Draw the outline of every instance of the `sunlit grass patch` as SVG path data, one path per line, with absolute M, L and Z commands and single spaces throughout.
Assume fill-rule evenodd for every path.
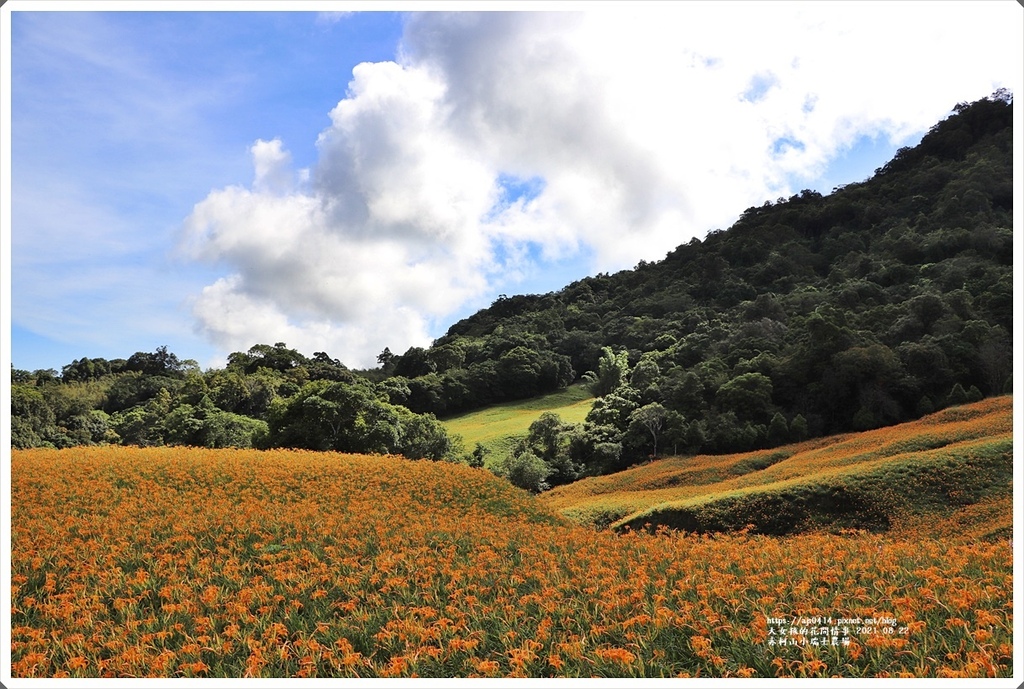
M 594 399 L 590 392 L 582 385 L 575 385 L 560 391 L 539 397 L 502 404 L 441 420 L 448 432 L 461 436 L 466 450 L 472 450 L 478 442 L 489 450 L 493 458 L 505 456 L 511 449 L 516 440 L 527 435 L 530 424 L 546 412 L 556 413 L 564 423 L 582 423 L 592 407 Z

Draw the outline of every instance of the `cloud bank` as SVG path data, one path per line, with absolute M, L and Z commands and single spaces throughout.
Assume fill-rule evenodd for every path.
M 227 268 L 226 274 L 193 298 L 197 329 L 227 352 L 277 340 L 306 352 L 326 351 L 353 366 L 372 366 L 379 351 L 428 344 L 436 328 L 469 304 L 486 303 L 499 291 L 514 292 L 518 277 L 585 255 L 591 271 L 615 270 L 653 259 L 709 229 L 727 227 L 744 208 L 797 191 L 861 136 L 884 136 L 896 143 L 930 126 L 960 100 L 977 99 L 1004 85 L 1014 47 L 986 38 L 1004 3 L 939 3 L 922 12 L 918 3 L 829 3 L 681 3 L 578 13 L 427 13 L 410 15 L 395 61 L 359 64 L 317 142 L 318 159 L 309 170 L 294 170 L 284 142 L 259 140 L 251 148 L 254 176 L 251 186 L 215 190 L 196 206 L 184 225 L 182 247 L 189 257 Z

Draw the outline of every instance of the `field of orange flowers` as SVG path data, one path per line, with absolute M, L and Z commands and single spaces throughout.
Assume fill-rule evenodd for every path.
M 457 465 L 330 453 L 110 447 L 17 451 L 12 456 L 12 591 L 11 668 L 13 677 L 503 677 L 586 676 L 639 677 L 900 677 L 1006 677 L 1012 674 L 1012 554 L 1006 538 L 990 542 L 858 532 L 770 537 L 746 533 L 712 536 L 630 532 L 620 535 L 570 523 L 530 496 L 485 471 Z

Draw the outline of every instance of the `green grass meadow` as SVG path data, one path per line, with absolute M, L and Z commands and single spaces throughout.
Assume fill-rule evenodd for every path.
M 526 435 L 531 424 L 546 412 L 556 413 L 564 423 L 579 423 L 584 421 L 594 402 L 592 394 L 583 385 L 573 385 L 563 390 L 543 396 L 498 405 L 445 419 L 441 421 L 449 433 L 461 436 L 466 450 L 471 452 L 478 442 L 489 452 L 488 463 L 506 455 L 516 440 Z

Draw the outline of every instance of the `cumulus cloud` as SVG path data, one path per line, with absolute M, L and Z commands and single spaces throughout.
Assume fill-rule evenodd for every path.
M 231 272 L 195 297 L 194 312 L 200 329 L 226 349 L 245 348 L 256 342 L 284 341 L 303 350 L 322 349 L 354 366 L 370 366 L 379 350 L 428 343 L 434 325 L 471 301 L 514 288 L 515 275 L 584 253 L 593 258 L 592 270 L 611 270 L 662 257 L 665 252 L 716 227 L 726 227 L 744 208 L 797 190 L 861 135 L 886 136 L 895 143 L 930 126 L 958 101 L 983 97 L 1002 84 L 1012 48 L 987 40 L 963 47 L 964 37 L 987 34 L 994 15 L 957 3 L 930 5 L 927 14 L 912 4 L 669 3 L 637 10 L 623 7 L 587 13 L 510 12 L 411 14 L 395 61 L 359 64 L 317 142 L 318 160 L 306 176 L 294 170 L 281 140 L 255 142 L 252 149 L 255 176 L 251 187 L 218 189 L 197 205 L 185 224 L 184 244 L 192 257 L 229 266 Z
M 259 140 L 252 146 L 251 151 L 255 173 L 253 188 L 256 192 L 281 193 L 290 191 L 292 187 L 292 178 L 294 174 L 291 168 L 291 155 L 283 149 L 281 139 L 275 139 L 270 142 Z

